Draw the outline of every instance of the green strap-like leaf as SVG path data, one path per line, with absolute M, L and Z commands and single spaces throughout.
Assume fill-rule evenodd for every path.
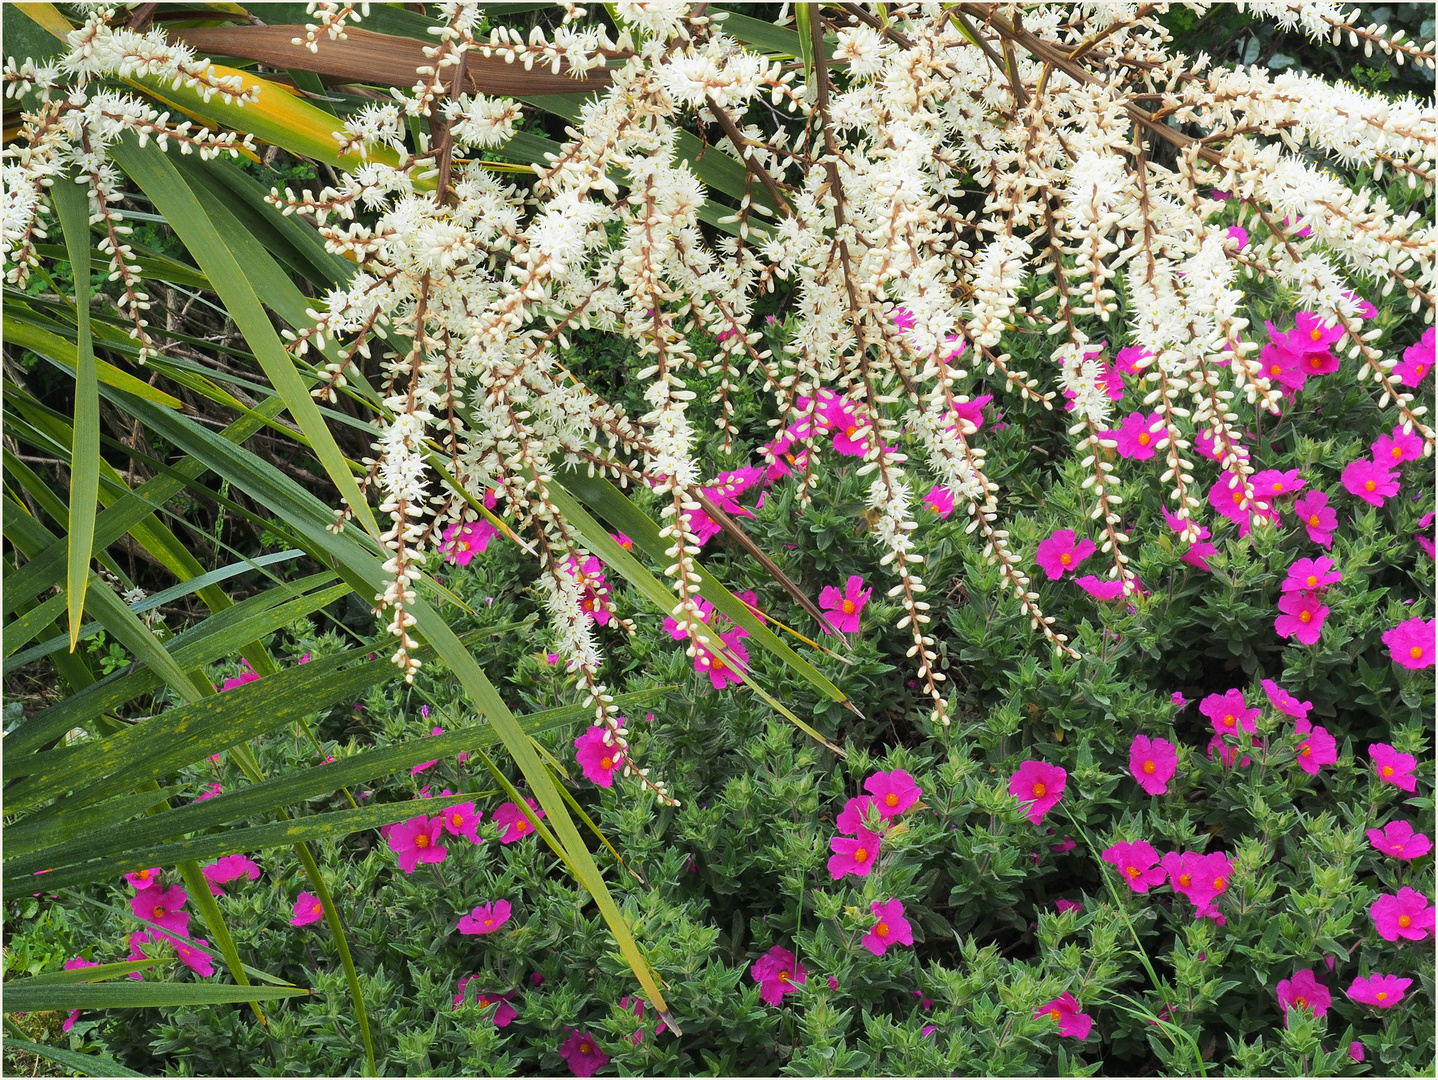
M 97 372 L 90 327 L 90 259 L 88 194 L 69 176 L 57 178 L 51 189 L 52 201 L 63 230 L 74 274 L 78 339 L 74 426 L 77 435 L 72 459 L 68 527 L 67 587 L 70 647 L 72 653 L 78 644 L 90 574 L 89 569 L 98 500 L 100 461 L 100 422 Z
M 309 991 L 303 988 L 278 986 L 246 986 L 205 983 L 134 982 L 119 984 L 26 987 L 21 979 L 4 983 L 4 1012 L 118 1008 L 145 1008 L 272 1000 L 308 995 Z
M 24 1051 L 50 1060 L 81 1075 L 101 1077 L 141 1077 L 145 1074 L 133 1071 L 104 1055 L 82 1053 L 38 1043 L 28 1040 L 7 1037 L 3 1041 L 4 1049 Z
M 140 972 L 157 965 L 169 965 L 173 961 L 162 958 L 151 958 L 142 960 L 111 963 L 82 968 L 48 972 L 26 978 L 5 983 L 4 988 L 7 993 L 17 984 L 25 986 L 69 985 L 84 982 L 101 982 L 135 972 Z

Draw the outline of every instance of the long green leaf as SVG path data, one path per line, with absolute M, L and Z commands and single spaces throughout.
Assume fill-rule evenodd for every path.
M 98 382 L 90 328 L 90 262 L 88 194 L 70 176 L 60 177 L 51 188 L 52 201 L 63 230 L 74 274 L 78 340 L 74 427 L 77 434 L 72 460 L 68 528 L 69 547 L 67 581 L 70 651 L 74 651 L 78 643 L 90 573 L 89 569 L 97 509 L 100 462 L 100 427 Z
M 263 308 L 240 262 L 236 259 L 226 238 L 216 229 L 209 213 L 164 154 L 154 145 L 141 149 L 131 135 L 111 147 L 111 156 L 147 194 L 205 272 L 290 413 L 308 439 L 325 470 L 359 522 L 377 539 L 380 530 L 345 460 Z
M 31 987 L 53 985 L 67 985 L 85 982 L 90 983 L 101 982 L 135 972 L 140 972 L 156 965 L 167 965 L 172 962 L 160 957 L 141 960 L 102 964 L 91 967 L 48 972 L 22 979 L 13 980 L 4 984 L 6 992 L 18 984 Z
M 145 1075 L 129 1069 L 110 1058 L 100 1054 L 90 1055 L 22 1039 L 4 1038 L 3 1045 L 5 1049 L 23 1051 L 45 1058 L 85 1076 L 110 1077 L 141 1077 Z
M 4 1012 L 118 1008 L 146 1008 L 272 1000 L 309 995 L 309 990 L 296 987 L 270 986 L 240 986 L 206 983 L 135 982 L 119 984 L 26 987 L 21 979 L 4 983 Z

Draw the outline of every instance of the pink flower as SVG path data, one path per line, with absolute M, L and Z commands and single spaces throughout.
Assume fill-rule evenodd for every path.
M 204 868 L 202 874 L 210 884 L 211 892 L 219 897 L 225 894 L 218 886 L 245 876 L 250 880 L 257 880 L 260 875 L 260 869 L 254 861 L 242 854 L 231 854 Z
M 860 612 L 871 596 L 872 589 L 865 590 L 862 576 L 854 575 L 848 578 L 843 593 L 833 586 L 826 586 L 820 593 L 820 605 L 835 628 L 841 632 L 857 632 L 860 627 Z
M 1429 905 L 1427 896 L 1404 885 L 1397 894 L 1383 894 L 1370 906 L 1369 913 L 1380 936 L 1390 942 L 1402 939 L 1418 941 L 1426 938 L 1435 928 L 1435 909 Z
M 876 859 L 881 843 L 881 836 L 861 826 L 856 831 L 856 837 L 852 839 L 841 835 L 832 838 L 830 844 L 833 854 L 828 861 L 828 868 L 835 881 L 849 873 L 862 878 L 868 875 Z
M 307 891 L 302 891 L 294 904 L 293 916 L 289 925 L 297 927 L 309 925 L 318 921 L 324 917 L 324 910 L 321 900 L 315 895 Z
M 1314 592 L 1283 593 L 1278 602 L 1278 608 L 1281 613 L 1275 621 L 1275 631 L 1283 638 L 1297 637 L 1299 642 L 1306 645 L 1313 645 L 1318 641 L 1324 621 L 1331 610 L 1322 604 L 1318 594 Z
M 1369 746 L 1369 756 L 1374 761 L 1378 776 L 1381 781 L 1394 785 L 1407 792 L 1412 793 L 1416 791 L 1416 778 L 1413 773 L 1417 763 L 1415 758 L 1411 755 L 1399 752 L 1388 744 L 1379 743 Z
M 65 971 L 101 966 L 97 963 L 90 961 L 81 956 L 77 956 L 71 960 L 66 961 L 63 966 Z M 69 1032 L 77 1020 L 81 1011 L 77 1009 L 69 1012 L 68 1016 L 62 1026 L 62 1033 Z
M 1221 735 L 1236 736 L 1241 731 L 1251 734 L 1256 731 L 1256 721 L 1263 715 L 1259 707 L 1249 708 L 1242 692 L 1236 689 L 1231 689 L 1222 695 L 1215 693 L 1207 695 L 1200 703 L 1199 711 L 1211 720 L 1214 731 Z
M 1358 1063 L 1362 1063 L 1365 1059 L 1365 1054 L 1364 1045 L 1361 1041 L 1355 1040 L 1350 1043 L 1348 1054 L 1351 1060 Z
M 1151 845 L 1143 841 L 1114 843 L 1102 853 L 1102 859 L 1117 869 L 1132 890 L 1139 893 L 1146 893 L 1150 887 L 1162 884 L 1166 876 L 1165 870 L 1158 865 L 1159 855 Z
M 1038 544 L 1036 560 L 1051 580 L 1059 579 L 1064 573 L 1075 570 L 1078 565 L 1096 551 L 1096 543 L 1086 538 L 1076 542 L 1076 536 L 1073 530 L 1059 529 Z
M 1085 1041 L 1093 1026 L 1093 1017 L 1080 1011 L 1079 1004 L 1070 992 L 1065 992 L 1062 996 L 1040 1007 L 1033 1015 L 1034 1020 L 1046 1016 L 1057 1023 L 1059 1035 Z
M 1348 463 L 1341 476 L 1342 485 L 1352 494 L 1375 507 L 1381 507 L 1386 498 L 1398 494 L 1399 480 L 1385 464 L 1363 459 Z
M 1061 842 L 1050 845 L 1050 850 L 1055 853 L 1064 853 L 1073 849 L 1077 846 L 1075 841 L 1068 837 L 1065 837 Z M 1054 830 L 1049 830 L 1051 834 Z
M 1337 523 L 1337 514 L 1328 504 L 1328 496 L 1323 491 L 1311 491 L 1295 501 L 1292 508 L 1307 531 L 1309 539 L 1328 549 L 1332 543 L 1332 535 Z
M 945 519 L 951 514 L 954 508 L 954 500 L 952 491 L 944 485 L 934 485 L 925 497 L 925 502 L 933 513 L 939 517 Z
M 153 923 L 173 933 L 187 936 L 189 916 L 183 909 L 188 900 L 188 893 L 179 884 L 162 890 L 159 885 L 153 885 L 138 892 L 131 900 L 132 910 L 137 918 Z
M 736 627 L 718 636 L 729 654 L 727 658 L 711 652 L 700 646 L 695 657 L 695 670 L 708 675 L 714 690 L 721 690 L 731 683 L 737 684 L 744 681 L 740 672 L 749 666 L 750 657 L 740 640 L 748 634 L 740 627 Z
M 1275 338 L 1274 342 L 1263 346 L 1260 352 L 1260 363 L 1263 374 L 1270 382 L 1280 384 L 1291 397 L 1291 392 L 1303 389 L 1307 378 L 1303 363 L 1304 356 L 1280 343 L 1286 340 L 1284 335 L 1276 331 L 1272 325 L 1268 324 L 1270 335 Z
M 521 811 L 518 805 L 512 802 L 505 802 L 492 815 L 492 822 L 501 828 L 500 840 L 502 844 L 517 842 L 534 831 L 534 827 Z M 533 798 L 526 797 L 530 816 L 534 818 L 542 818 L 546 815 Z
M 954 403 L 953 410 L 959 428 L 965 436 L 976 434 L 983 427 L 985 420 L 983 410 L 992 400 L 992 395 L 983 395 L 973 399 Z
M 1181 711 L 1185 708 L 1189 702 L 1181 692 L 1176 691 L 1171 694 L 1171 701 L 1175 708 Z
M 1291 219 L 1286 215 L 1283 224 L 1287 230 L 1292 231 L 1294 236 L 1301 238 L 1306 238 L 1311 236 L 1311 229 L 1308 225 L 1303 223 L 1303 218 L 1300 216 Z
M 565 1059 L 573 1074 L 579 1077 L 589 1077 L 609 1063 L 609 1056 L 603 1052 L 590 1034 L 575 1031 L 558 1047 L 558 1053 Z
M 1400 385 L 1415 387 L 1432 371 L 1435 361 L 1435 327 L 1429 326 L 1424 332 L 1419 340 L 1405 349 L 1402 360 L 1393 370 Z
M 1372 845 L 1380 851 L 1392 857 L 1407 861 L 1421 857 L 1432 851 L 1432 843 L 1425 834 L 1415 833 L 1412 823 L 1399 819 L 1390 822 L 1381 830 L 1375 828 L 1367 830 L 1367 835 Z
M 1426 532 L 1422 533 L 1415 533 L 1414 538 L 1424 549 L 1431 559 L 1438 559 L 1438 551 L 1435 551 L 1435 543 L 1431 534 L 1426 534 L 1432 524 L 1435 514 L 1430 511 L 1421 518 L 1418 526 Z
M 1296 760 L 1300 768 L 1311 775 L 1317 775 L 1321 766 L 1335 764 L 1337 760 L 1337 751 L 1335 738 L 1322 726 L 1311 726 L 1305 718 L 1296 722 L 1297 734 L 1309 736 L 1297 745 L 1296 752 Z
M 166 939 L 174 949 L 178 959 L 201 977 L 208 977 L 214 974 L 213 959 L 204 949 L 208 948 L 209 942 L 202 938 L 195 938 L 193 945 L 167 936 Z
M 438 817 L 431 819 L 421 814 L 393 826 L 387 838 L 388 847 L 397 854 L 399 867 L 407 873 L 413 873 L 419 863 L 441 863 L 448 854 L 441 836 L 443 829 L 443 819 Z
M 868 817 L 868 811 L 876 805 L 873 798 L 869 794 L 848 799 L 843 811 L 839 814 L 836 820 L 836 826 L 842 834 L 855 834 Z M 881 823 L 884 815 L 880 814 Z
M 241 663 L 241 672 L 237 677 L 225 679 L 220 690 L 226 692 L 257 680 L 261 677 L 250 666 L 248 659 L 242 658 Z
M 1195 917 L 1214 918 L 1221 926 L 1225 920 L 1216 907 L 1216 899 L 1227 890 L 1232 874 L 1232 862 L 1225 853 L 1217 852 L 1208 854 L 1184 853 L 1178 866 L 1177 880 L 1173 885 L 1176 891 L 1183 892 L 1195 906 Z M 1174 864 L 1168 860 L 1177 853 L 1170 853 L 1163 861 L 1164 869 L 1174 878 Z
M 210 785 L 195 797 L 195 802 L 204 801 L 221 794 L 221 784 L 217 782 Z
M 913 329 L 916 324 L 916 315 L 907 307 L 900 305 L 893 308 L 890 314 L 890 321 L 902 332 L 907 332 Z
M 1247 246 L 1249 238 L 1246 230 L 1239 226 L 1229 226 L 1225 233 L 1226 240 L 1225 247 L 1228 247 L 1227 241 L 1232 241 L 1238 251 L 1242 251 Z
M 1252 503 L 1244 494 L 1243 486 L 1239 476 L 1224 471 L 1209 489 L 1208 500 L 1211 506 L 1222 516 L 1234 521 L 1246 530 L 1252 510 Z
M 1076 912 L 1082 910 L 1082 903 L 1077 901 L 1071 901 L 1064 898 L 1060 898 L 1056 900 L 1055 905 L 1059 913 L 1062 914 L 1067 911 L 1072 910 Z
M 1433 667 L 1435 660 L 1435 628 L 1438 622 L 1415 616 L 1384 632 L 1381 637 L 1384 644 L 1388 646 L 1392 661 L 1403 667 L 1412 670 Z
M 1155 796 L 1167 793 L 1169 781 L 1175 776 L 1177 768 L 1176 746 L 1162 739 L 1150 739 L 1147 735 L 1139 734 L 1133 738 L 1130 750 L 1130 770 L 1135 779 L 1147 794 Z
M 1074 578 L 1074 583 L 1089 595 L 1101 600 L 1114 600 L 1123 596 L 1124 587 L 1122 581 L 1114 580 L 1105 581 L 1091 574 Z
M 148 959 L 140 945 L 154 943 L 158 940 L 148 932 L 143 930 L 130 934 L 127 940 L 129 949 L 128 960 L 133 961 Z M 128 972 L 128 977 L 135 980 L 143 980 L 143 972 Z
M 1289 567 L 1286 578 L 1281 587 L 1282 592 L 1321 591 L 1341 581 L 1341 574 L 1333 568 L 1332 560 L 1322 556 L 1316 559 L 1300 558 Z
M 506 1027 L 519 1015 L 508 1000 L 513 996 L 513 991 L 502 995 L 476 991 L 476 1004 L 483 1009 L 497 1002 L 498 1006 L 493 1016 L 493 1021 L 496 1027 Z M 468 992 L 467 988 L 478 981 L 478 976 L 472 975 L 460 979 L 457 986 L 458 992 L 453 1000 L 452 1009 L 458 1009 L 465 1003 Z
M 152 868 L 125 874 L 125 880 L 133 887 L 139 891 L 157 883 L 161 872 L 160 868 Z
M 592 725 L 584 734 L 574 740 L 577 761 L 587 779 L 601 787 L 612 788 L 614 781 L 614 773 L 623 763 L 623 754 L 616 748 L 607 744 L 605 729 Z
M 1035 760 L 1025 760 L 1012 776 L 1009 785 L 1009 793 L 1022 801 L 1031 803 L 1027 816 L 1030 823 L 1037 825 L 1048 811 L 1059 802 L 1065 789 L 1067 772 L 1061 767 Z
M 1382 464 L 1389 468 L 1397 468 L 1409 461 L 1421 459 L 1423 452 L 1423 440 L 1414 432 L 1405 433 L 1401 424 L 1393 429 L 1391 434 L 1379 436 L 1370 449 L 1374 462 Z
M 633 540 L 623 533 L 609 533 L 609 536 L 622 548 L 626 550 L 632 551 L 634 546 Z
M 471 914 L 461 917 L 458 923 L 458 931 L 464 935 L 481 935 L 491 933 L 502 927 L 511 917 L 512 910 L 510 902 L 502 898 L 491 903 L 482 904 L 473 908 Z
M 468 566 L 476 555 L 484 553 L 491 538 L 499 532 L 487 518 L 469 523 L 454 523 L 445 529 L 439 549 L 446 562 L 460 566 Z
M 1367 977 L 1355 978 L 1345 994 L 1356 1003 L 1372 1005 L 1382 1009 L 1390 1008 L 1401 1001 L 1413 980 L 1392 975 L 1376 973 Z
M 475 844 L 483 843 L 477 831 L 482 818 L 482 812 L 476 810 L 472 801 L 468 801 L 449 806 L 440 813 L 439 817 L 446 832 L 453 836 L 462 836 Z
M 1119 428 L 1105 434 L 1117 441 L 1117 452 L 1126 459 L 1143 460 L 1151 459 L 1157 450 L 1166 442 L 1168 437 L 1163 415 L 1157 412 L 1147 414 L 1136 412 L 1126 416 Z
M 1314 313 L 1304 310 L 1297 313 L 1295 329 L 1290 332 L 1290 337 L 1296 344 L 1300 344 L 1305 353 L 1326 352 L 1344 336 L 1344 330 L 1340 325 L 1327 323 Z
M 1306 720 L 1312 706 L 1311 702 L 1301 701 L 1279 686 L 1273 679 L 1263 679 L 1261 684 L 1265 692 L 1275 709 L 1291 717 Z
M 1225 767 L 1231 768 L 1238 759 L 1238 750 L 1236 746 L 1226 742 L 1223 736 L 1216 734 L 1211 737 L 1207 748 L 1208 760 L 1213 761 L 1216 752 Z M 1252 762 L 1246 753 L 1241 758 L 1240 765 L 1246 767 Z M 1254 745 L 1261 745 L 1256 739 Z
M 910 775 L 903 770 L 897 769 L 887 773 L 879 772 L 867 778 L 864 784 L 865 790 L 871 794 L 882 818 L 887 819 L 901 815 L 917 802 L 923 793 Z
M 902 902 L 896 898 L 883 903 L 874 900 L 871 905 L 871 911 L 878 921 L 861 939 L 861 944 L 875 955 L 883 955 L 891 945 L 913 945 L 912 927 L 905 917 Z
M 631 1008 L 631 998 L 627 995 L 621 998 L 620 1005 L 621 1009 L 633 1012 L 636 1017 L 642 1021 L 645 1009 L 645 1002 L 641 999 L 635 997 Z M 637 1046 L 642 1041 L 643 1035 L 642 1029 L 636 1029 L 630 1037 L 631 1044 Z M 656 1035 L 664 1032 L 666 1028 L 664 1021 L 660 1019 L 656 1028 Z
M 1306 484 L 1297 469 L 1284 471 L 1272 469 L 1255 473 L 1250 479 L 1257 499 L 1271 504 L 1273 498 L 1282 495 L 1295 493 L 1303 489 Z
M 1195 447 L 1201 455 L 1215 461 L 1221 461 L 1224 455 L 1219 448 L 1218 439 L 1212 429 L 1205 428 L 1197 433 L 1195 441 Z M 1245 460 L 1249 457 L 1247 449 L 1240 444 L 1234 444 L 1227 448 L 1239 458 Z
M 1376 308 L 1369 302 L 1351 291 L 1345 291 L 1341 294 L 1356 304 L 1358 317 L 1365 320 L 1375 318 L 1377 313 Z
M 775 1006 L 780 1005 L 785 994 L 798 992 L 798 985 L 804 984 L 807 973 L 791 951 L 777 945 L 753 963 L 750 974 L 760 986 L 760 997 L 765 1003 Z
M 1119 350 L 1114 357 L 1114 367 L 1121 375 L 1131 375 L 1140 373 L 1138 362 L 1150 358 L 1153 354 L 1149 353 L 1140 346 L 1132 345 Z
M 1282 980 L 1277 985 L 1277 996 L 1280 1007 L 1285 1011 L 1285 1025 L 1287 1009 L 1295 1008 L 1307 1008 L 1315 1018 L 1325 1016 L 1332 1002 L 1331 993 L 1318 981 L 1311 969 L 1303 969 L 1295 972 L 1291 979 Z
M 412 768 L 411 773 L 412 777 L 438 764 L 438 759 L 419 764 Z M 443 733 L 442 727 L 435 726 L 427 737 L 431 737 L 439 735 Z M 422 706 L 422 713 L 427 713 L 427 706 Z

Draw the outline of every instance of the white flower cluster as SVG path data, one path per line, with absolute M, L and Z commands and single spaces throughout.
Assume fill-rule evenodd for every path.
M 769 393 L 785 446 L 753 447 L 758 463 L 792 462 L 800 498 L 811 498 L 830 453 L 823 411 L 844 403 L 846 448 L 869 483 L 870 526 L 936 719 L 949 713 L 930 633 L 912 494 L 924 482 L 899 446 L 910 439 L 959 504 L 1033 626 L 1067 654 L 998 518 L 999 487 L 988 476 L 974 399 L 987 390 L 1050 409 L 1062 390 L 1111 574 L 1135 600 L 1106 386 L 1117 349 L 1129 345 L 1144 405 L 1162 415 L 1154 465 L 1179 521 L 1199 517 L 1190 447 L 1208 441 L 1246 493 L 1251 491 L 1239 404 L 1278 412 L 1284 388 L 1261 362 L 1245 294 L 1252 282 L 1344 328 L 1337 346 L 1375 385 L 1376 402 L 1434 446 L 1424 407 L 1394 378 L 1387 331 L 1362 325 L 1358 297 L 1399 293 L 1430 323 L 1438 293 L 1432 220 L 1394 206 L 1375 182 L 1387 176 L 1432 196 L 1437 125 L 1431 103 L 1389 99 L 1305 75 L 1224 68 L 1176 53 L 1151 4 L 811 5 L 812 63 L 776 63 L 703 4 L 617 3 L 618 35 L 571 2 L 553 31 L 480 30 L 481 5 L 449 1 L 413 86 L 350 116 L 338 141 L 371 157 L 319 193 L 274 193 L 284 210 L 313 216 L 327 244 L 360 267 L 292 339 L 296 354 L 327 347 L 320 397 L 342 391 L 353 359 L 380 350 L 386 407 L 369 476 L 391 518 L 392 586 L 376 600 L 394 610 L 400 662 L 409 664 L 405 608 L 422 550 L 495 486 L 514 530 L 532 544 L 558 645 L 608 731 L 618 732 L 583 589 L 566 570 L 590 554 L 559 508 L 553 469 L 569 464 L 650 486 L 660 500 L 674 617 L 698 657 L 706 638 L 697 599 L 702 438 L 693 416 L 694 376 L 716 377 L 717 424 L 732 445 L 731 396 L 745 380 Z M 578 107 L 565 141 L 526 184 L 505 184 L 453 147 L 503 147 L 523 116 L 516 101 L 463 93 L 457 75 L 467 53 L 581 79 L 603 67 L 607 82 Z M 6 152 L 5 245 L 20 273 L 36 238 L 44 185 L 75 162 L 76 122 L 103 127 L 90 105 L 55 97 L 58 69 L 8 65 L 10 90 L 42 89 L 47 103 L 27 117 L 26 157 Z M 586 387 L 564 361 L 575 328 L 605 329 L 634 343 L 647 412 L 633 418 Z M 189 57 L 107 27 L 97 16 L 78 32 L 64 72 L 139 70 L 203 79 Z M 1320 40 L 1338 39 L 1432 68 L 1433 49 L 1353 22 L 1334 4 L 1265 0 L 1246 7 Z M 789 335 L 771 354 L 752 320 L 759 296 L 784 291 Z M 742 177 L 742 196 L 706 191 L 689 150 L 697 131 L 713 166 Z M 354 4 L 319 4 L 307 45 L 320 48 L 357 18 Z M 125 114 L 111 101 L 103 117 L 176 140 L 162 117 Z M 695 331 L 720 341 L 713 358 L 701 361 L 689 344 Z M 439 135 L 407 146 L 411 119 Z M 1375 183 L 1352 185 L 1333 170 L 1370 175 Z M 383 145 L 400 155 L 388 165 L 372 154 Z

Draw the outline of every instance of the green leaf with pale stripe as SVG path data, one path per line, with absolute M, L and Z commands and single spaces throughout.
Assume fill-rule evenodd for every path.
M 296 987 L 270 986 L 240 986 L 210 983 L 128 982 L 124 984 L 112 984 L 60 986 L 25 986 L 25 980 L 12 980 L 3 984 L 5 1012 L 61 1011 L 78 1009 L 145 1008 L 245 1002 L 255 1000 L 272 1000 L 309 995 L 309 990 Z
M 4 1049 L 24 1051 L 54 1062 L 81 1075 L 101 1077 L 141 1077 L 145 1075 L 129 1069 L 103 1054 L 86 1054 L 21 1039 L 7 1038 L 3 1040 Z

